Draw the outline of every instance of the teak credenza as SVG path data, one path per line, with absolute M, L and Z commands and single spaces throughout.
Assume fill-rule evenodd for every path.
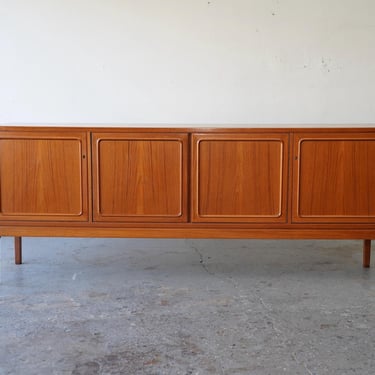
M 22 264 L 21 236 L 184 238 L 325 239 L 363 239 L 363 267 L 370 266 L 371 240 L 375 238 L 375 128 L 158 128 L 56 127 L 2 126 L 0 130 L 0 236 L 15 236 L 15 264 Z

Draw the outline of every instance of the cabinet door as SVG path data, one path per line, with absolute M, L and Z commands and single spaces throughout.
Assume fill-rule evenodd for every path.
M 329 134 L 306 133 L 295 135 L 294 140 L 294 155 L 293 222 L 300 222 L 342 223 L 344 222 L 359 223 L 368 222 L 375 223 L 375 133 L 357 134 L 353 133 Z
M 86 133 L 54 131 L 50 132 L 34 131 L 21 131 L 7 132 L 0 132 L 0 220 L 69 221 L 88 221 L 87 202 L 87 154 Z
M 177 222 L 186 221 L 187 217 L 187 142 L 188 138 L 187 134 L 169 133 L 93 133 L 94 214 L 95 221 L 129 222 Z
M 288 134 L 251 134 L 193 134 L 193 162 L 192 191 L 193 195 L 192 204 L 193 220 L 197 222 L 240 222 L 249 223 L 266 222 L 275 223 L 286 222 L 287 177 L 288 157 Z

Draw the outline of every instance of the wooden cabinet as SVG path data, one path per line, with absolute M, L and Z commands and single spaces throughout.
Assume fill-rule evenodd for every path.
M 130 133 L 118 132 L 116 133 L 93 133 L 93 172 L 94 204 L 94 221 L 125 222 L 182 222 L 187 220 L 187 134 L 173 133 Z
M 310 222 L 319 223 L 375 223 L 375 134 L 362 133 L 337 133 L 331 134 L 303 133 L 295 135 L 294 146 L 294 183 L 293 206 L 293 221 L 306 223 Z
M 288 134 L 269 134 L 256 133 L 252 134 L 193 134 L 193 151 L 192 155 L 193 169 L 192 182 L 193 222 L 240 222 L 244 223 L 269 222 L 277 223 L 286 222 L 288 159 Z
M 151 238 L 189 238 L 364 239 L 363 264 L 367 267 L 370 263 L 371 240 L 375 238 L 375 129 L 304 129 L 134 128 L 90 128 L 0 127 L 0 236 L 15 236 L 16 263 L 22 263 L 20 236 L 130 237 Z
M 37 221 L 88 221 L 88 211 L 87 154 L 86 133 L 82 132 L 55 131 L 51 132 L 3 131 L 0 135 L 0 221 L 20 220 Z

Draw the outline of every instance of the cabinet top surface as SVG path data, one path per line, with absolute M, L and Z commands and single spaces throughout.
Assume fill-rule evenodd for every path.
M 0 131 L 7 132 L 17 132 L 21 131 L 26 132 L 40 131 L 49 132 L 65 132 L 74 131 L 85 132 L 89 131 L 93 132 L 112 133 L 120 131 L 130 133 L 138 132 L 145 133 L 159 133 L 163 132 L 178 133 L 241 133 L 245 132 L 280 133 L 292 132 L 296 133 L 301 132 L 361 132 L 366 133 L 375 131 L 375 124 L 293 124 L 289 125 L 285 124 L 259 124 L 261 125 L 253 124 L 204 124 L 200 125 L 196 124 L 191 125 L 187 124 L 90 124 L 12 124 L 0 125 Z
M 0 124 L 0 130 L 15 130 L 18 128 L 30 128 L 30 130 L 37 128 L 53 128 L 57 130 L 66 128 L 95 129 L 105 130 L 116 129 L 169 129 L 185 131 L 189 131 L 211 129 L 234 130 L 249 129 L 261 129 L 285 130 L 292 129 L 359 129 L 375 129 L 375 123 L 371 124 L 289 124 L 172 124 L 123 124 L 89 123 L 85 124 L 77 123 L 78 124 L 71 123 L 67 124 L 39 123 L 22 124 L 11 123 L 7 124 Z

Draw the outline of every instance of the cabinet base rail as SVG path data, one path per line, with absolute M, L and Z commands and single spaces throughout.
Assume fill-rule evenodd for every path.
M 368 268 L 370 267 L 371 259 L 371 241 L 370 239 L 367 239 L 363 240 L 363 260 L 362 264 L 363 268 Z M 15 264 L 18 265 L 22 264 L 22 237 L 16 236 L 18 237 L 14 237 L 14 242 L 15 260 Z

